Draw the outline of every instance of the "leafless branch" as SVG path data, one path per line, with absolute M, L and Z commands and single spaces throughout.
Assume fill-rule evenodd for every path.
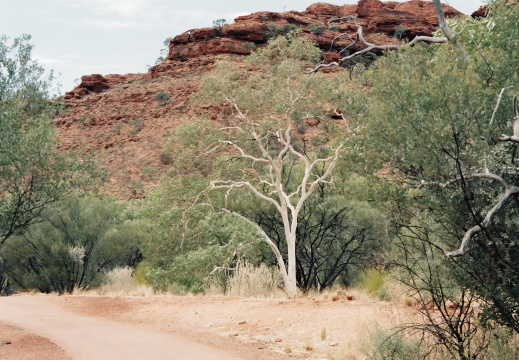
M 514 96 L 513 105 L 512 121 L 513 123 L 513 134 L 512 136 L 508 136 L 503 134 L 500 138 L 500 141 L 510 141 L 512 142 L 519 143 L 519 113 L 518 102 L 518 98 L 519 94 Z
M 502 88 L 498 96 L 497 102 L 492 115 L 487 132 L 485 142 L 486 140 L 486 146 L 484 162 L 485 172 L 487 173 L 489 172 L 488 165 L 488 159 L 489 141 L 490 131 L 495 120 L 495 116 L 497 112 L 501 102 L 502 96 L 506 88 Z
M 479 233 L 484 230 L 484 227 L 488 226 L 491 222 L 494 215 L 498 213 L 511 199 L 513 197 L 519 194 L 519 187 L 513 187 L 507 189 L 502 197 L 500 201 L 497 202 L 493 208 L 488 211 L 485 217 L 481 223 L 473 227 L 466 232 L 463 238 L 460 246 L 458 250 L 447 252 L 449 251 L 445 251 L 446 258 L 452 258 L 464 255 L 466 253 L 469 243 L 473 236 Z
M 503 178 L 497 175 L 489 173 L 476 173 L 465 177 L 465 180 L 474 179 L 487 179 L 495 181 L 503 187 L 504 193 L 499 201 L 487 213 L 484 219 L 478 224 L 474 226 L 467 231 L 465 233 L 460 246 L 456 251 L 445 251 L 444 249 L 445 254 L 448 258 L 452 258 L 464 255 L 473 236 L 481 232 L 491 223 L 492 219 L 514 196 L 519 195 L 519 187 L 510 187 Z M 457 179 L 442 183 L 437 182 L 429 183 L 422 181 L 418 188 L 435 186 L 445 188 L 461 181 L 461 179 Z
M 420 36 L 416 36 L 413 40 L 408 43 L 400 45 L 378 45 L 367 42 L 364 38 L 363 33 L 363 28 L 357 22 L 357 18 L 355 18 L 355 24 L 357 28 L 357 39 L 366 47 L 363 49 L 343 57 L 337 61 L 326 64 L 320 63 L 313 68 L 308 68 L 305 73 L 313 73 L 318 71 L 319 69 L 334 66 L 338 66 L 348 60 L 352 59 L 357 56 L 368 52 L 377 51 L 384 51 L 401 49 L 401 50 L 409 48 L 420 42 L 437 43 L 445 43 L 453 40 L 454 36 L 447 24 L 440 1 L 441 0 L 433 0 L 435 7 L 435 9 L 440 26 L 446 37 Z

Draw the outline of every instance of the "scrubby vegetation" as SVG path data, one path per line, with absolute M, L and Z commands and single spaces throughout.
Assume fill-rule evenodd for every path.
M 48 162 L 34 162 L 17 179 L 45 180 L 39 197 L 29 197 L 26 204 L 42 205 L 17 218 L 13 205 L 26 195 L 9 176 L 25 159 L 7 163 L 8 151 L 2 150 L 2 185 L 0 275 L 5 292 L 10 287 L 71 293 L 72 289 L 97 287 L 116 275 L 117 268 L 133 269 L 136 281 L 147 283 L 156 290 L 190 294 L 214 291 L 243 297 L 285 291 L 289 297 L 353 284 L 381 300 L 401 301 L 419 308 L 424 321 L 399 327 L 395 331 L 375 330 L 365 353 L 373 359 L 516 359 L 519 328 L 518 160 L 512 118 L 519 119 L 515 95 L 519 93 L 517 50 L 519 6 L 498 0 L 490 4 L 487 18 L 449 20 L 456 40 L 442 44 L 425 44 L 362 61 L 362 71 L 356 77 L 347 72 L 304 74 L 304 70 L 321 61 L 321 51 L 291 28 L 279 28 L 273 23 L 267 24 L 268 46 L 252 53 L 242 64 L 221 60 L 204 78 L 199 92 L 189 101 L 222 109 L 217 121 L 184 118 L 165 143 L 159 160 L 170 168 L 153 194 L 149 194 L 139 210 L 128 213 L 127 207 L 115 201 L 80 195 L 56 197 L 53 189 L 68 193 L 47 178 Z M 51 148 L 55 140 L 44 130 L 48 123 L 36 121 L 41 111 L 19 101 L 23 94 L 0 92 L 0 105 L 14 122 L 13 111 L 21 107 L 20 130 L 36 120 L 35 136 Z M 155 99 L 161 106 L 171 101 L 167 93 L 157 93 Z M 405 42 L 405 27 L 398 26 L 394 35 Z M 61 158 L 49 149 L 52 164 L 61 164 Z M 318 36 L 326 27 L 309 29 Z M 143 178 L 156 172 L 143 169 Z M 304 348 L 310 352 L 313 346 L 310 342 Z M 69 175 L 66 166 L 58 171 Z

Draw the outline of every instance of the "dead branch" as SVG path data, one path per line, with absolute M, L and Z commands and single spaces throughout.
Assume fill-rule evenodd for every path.
M 375 51 L 403 50 L 413 46 L 420 42 L 437 43 L 445 43 L 451 41 L 455 38 L 447 24 L 441 5 L 440 0 L 433 0 L 435 7 L 435 9 L 441 28 L 445 35 L 445 37 L 422 36 L 416 36 L 413 40 L 408 43 L 400 45 L 378 45 L 367 42 L 364 38 L 363 33 L 363 28 L 358 23 L 355 17 L 355 24 L 357 28 L 357 39 L 365 46 L 365 48 L 354 53 L 343 57 L 337 61 L 328 64 L 320 63 L 313 68 L 308 68 L 304 73 L 313 73 L 318 71 L 319 69 L 334 66 L 339 66 L 346 61 L 365 53 Z
M 497 175 L 489 173 L 476 173 L 465 177 L 465 180 L 474 179 L 487 179 L 495 181 L 504 188 L 504 192 L 501 198 L 487 213 L 485 217 L 482 221 L 465 232 L 465 233 L 460 246 L 456 251 L 449 251 L 443 250 L 447 258 L 452 258 L 464 255 L 473 236 L 481 232 L 491 223 L 492 219 L 511 199 L 519 194 L 519 187 L 510 187 L 504 179 Z M 456 179 L 443 183 L 436 182 L 428 183 L 422 181 L 418 188 L 437 186 L 438 187 L 445 188 L 461 181 L 461 179 Z
M 473 236 L 483 231 L 484 227 L 488 226 L 491 222 L 493 217 L 515 196 L 519 194 L 519 187 L 513 187 L 507 189 L 502 197 L 500 201 L 498 201 L 492 209 L 488 211 L 485 217 L 481 223 L 476 225 L 470 229 L 466 232 L 463 238 L 460 246 L 458 250 L 448 252 L 444 250 L 445 254 L 447 258 L 452 258 L 464 255 L 466 253 L 469 243 Z
M 519 115 L 518 102 L 518 98 L 519 94 L 514 96 L 513 105 L 512 121 L 513 125 L 513 134 L 512 136 L 502 135 L 499 140 L 502 141 L 509 141 L 517 143 L 519 143 Z

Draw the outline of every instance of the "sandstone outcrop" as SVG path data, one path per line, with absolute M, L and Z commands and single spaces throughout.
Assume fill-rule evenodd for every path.
M 379 44 L 386 44 L 396 41 L 394 36 L 395 26 L 402 25 L 408 29 L 404 35 L 410 38 L 416 35 L 431 34 L 438 25 L 432 3 L 416 0 L 403 3 L 362 0 L 359 4 L 338 6 L 325 3 L 315 3 L 302 12 L 290 11 L 282 13 L 260 12 L 236 18 L 233 24 L 217 28 L 191 29 L 191 36 L 187 33 L 180 34 L 171 41 L 167 59 L 144 74 L 106 75 L 93 74 L 83 76 L 79 85 L 64 96 L 67 108 L 54 119 L 60 141 L 58 147 L 62 150 L 75 149 L 88 154 L 100 155 L 109 174 L 108 182 L 104 186 L 113 195 L 121 199 L 142 197 L 158 183 L 160 176 L 169 170 L 171 159 L 175 154 L 164 152 L 163 141 L 182 122 L 202 118 L 219 121 L 226 119 L 228 108 L 198 104 L 191 97 L 198 92 L 202 77 L 211 70 L 217 60 L 224 59 L 239 62 L 255 48 L 265 46 L 267 38 L 296 27 L 301 29 L 302 34 L 319 44 L 327 60 L 332 61 L 339 58 L 338 51 L 352 43 L 344 37 L 336 40 L 331 50 L 331 42 L 338 34 L 346 32 L 352 39 L 356 39 L 355 16 L 364 28 L 366 40 Z M 303 119 L 309 128 L 304 136 L 321 131 L 315 119 Z M 458 14 L 454 9 L 444 7 L 447 17 Z M 362 45 L 357 42 L 354 49 L 360 49 Z
M 75 88 L 71 92 L 66 92 L 64 98 L 67 100 L 75 99 L 79 99 L 90 93 L 98 93 L 110 88 L 115 85 L 126 82 L 131 79 L 135 75 L 131 74 L 124 75 L 112 74 L 104 76 L 100 74 L 93 74 L 91 75 L 85 75 L 81 77 L 81 83 Z
M 326 3 L 317 3 L 310 5 L 304 12 L 288 11 L 283 13 L 259 12 L 236 18 L 232 24 L 217 28 L 191 29 L 191 36 L 187 32 L 177 36 L 171 40 L 167 60 L 183 61 L 204 55 L 228 53 L 243 55 L 251 52 L 254 48 L 264 45 L 269 37 L 295 27 L 299 28 L 304 36 L 311 38 L 326 52 L 330 51 L 329 59 L 339 58 L 338 52 L 352 43 L 345 36 L 332 42 L 337 35 L 346 32 L 352 39 L 356 39 L 356 27 L 353 19 L 357 16 L 359 25 L 363 26 L 365 38 L 375 43 L 384 44 L 395 42 L 394 33 L 398 25 L 405 27 L 405 37 L 410 38 L 419 35 L 431 35 L 439 25 L 433 3 L 429 1 L 413 0 L 404 3 L 392 2 L 382 2 L 378 0 L 360 0 L 358 5 L 334 5 Z M 443 5 L 446 17 L 462 16 L 462 14 L 449 6 Z M 356 43 L 349 50 L 362 50 L 362 44 Z

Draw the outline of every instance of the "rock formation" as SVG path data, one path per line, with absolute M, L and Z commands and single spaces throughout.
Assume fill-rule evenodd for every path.
M 311 38 L 320 46 L 327 60 L 335 60 L 343 47 L 350 45 L 351 41 L 340 38 L 330 50 L 332 40 L 340 33 L 347 32 L 352 39 L 356 39 L 355 16 L 364 28 L 366 40 L 380 45 L 395 42 L 394 29 L 401 24 L 406 30 L 404 36 L 410 38 L 416 35 L 430 35 L 438 25 L 432 2 L 413 0 L 405 3 L 387 2 L 383 3 L 378 0 L 361 0 L 358 5 L 346 5 L 340 6 L 323 3 L 315 3 L 302 12 L 290 11 L 282 13 L 260 12 L 236 18 L 235 23 L 218 28 L 195 29 L 177 36 L 170 42 L 168 57 L 164 62 L 151 68 L 147 74 L 103 75 L 96 74 L 83 76 L 81 84 L 64 96 L 67 108 L 56 117 L 57 132 L 60 138 L 59 148 L 63 150 L 77 149 L 85 153 L 99 155 L 109 172 L 109 179 L 105 186 L 111 194 L 123 199 L 136 198 L 154 187 L 161 175 L 168 172 L 171 154 L 165 153 L 162 144 L 164 137 L 183 121 L 204 117 L 215 120 L 225 116 L 225 109 L 192 103 L 192 95 L 197 93 L 201 79 L 206 72 L 211 70 L 216 60 L 224 58 L 238 62 L 255 48 L 266 45 L 267 38 L 294 28 L 299 28 L 304 36 Z M 460 14 L 453 9 L 443 6 L 447 16 L 454 16 Z M 357 42 L 352 47 L 360 50 L 362 45 Z
M 249 54 L 255 47 L 264 45 L 269 37 L 292 28 L 299 28 L 304 36 L 311 38 L 325 51 L 332 50 L 336 55 L 331 58 L 338 58 L 338 51 L 352 43 L 347 38 L 343 37 L 335 41 L 332 47 L 332 40 L 341 33 L 347 32 L 352 39 L 356 38 L 356 27 L 353 19 L 357 16 L 359 24 L 363 26 L 366 39 L 375 43 L 382 44 L 394 43 L 395 28 L 400 25 L 406 28 L 405 37 L 411 38 L 417 35 L 431 35 L 439 25 L 435 12 L 433 3 L 429 1 L 413 0 L 404 3 L 392 2 L 382 2 L 378 0 L 360 0 L 358 5 L 345 5 L 341 6 L 324 3 L 317 3 L 309 6 L 304 12 L 290 11 L 282 13 L 260 12 L 236 18 L 234 23 L 220 28 L 211 28 L 191 29 L 191 36 L 186 32 L 175 37 L 170 41 L 168 60 L 181 61 L 198 57 L 202 55 L 228 53 L 241 54 Z M 446 17 L 463 15 L 447 5 L 443 5 Z M 362 44 L 356 44 L 350 49 L 357 50 L 362 48 Z

